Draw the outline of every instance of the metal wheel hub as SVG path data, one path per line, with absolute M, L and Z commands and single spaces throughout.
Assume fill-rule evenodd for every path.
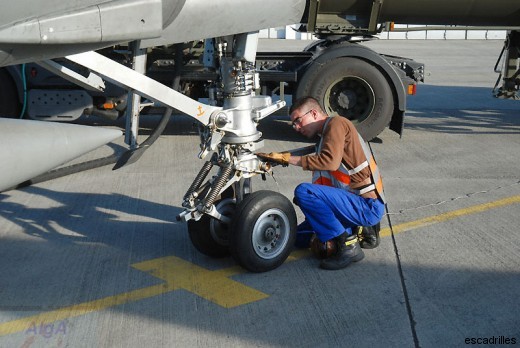
M 326 112 L 332 115 L 339 115 L 347 118 L 353 121 L 361 122 L 369 116 L 373 110 L 375 103 L 375 94 L 372 88 L 364 79 L 353 76 L 347 76 L 336 81 L 330 85 L 325 94 L 325 100 L 324 100 Z
M 255 224 L 252 235 L 252 241 L 255 252 L 260 257 L 264 259 L 272 259 L 279 255 L 284 249 L 288 241 L 290 232 L 290 226 L 288 218 L 285 213 L 278 209 L 269 209 L 259 217 Z
M 357 103 L 357 95 L 351 90 L 344 90 L 340 91 L 337 97 L 337 101 L 336 101 L 339 106 L 344 109 L 349 109 L 355 107 Z
M 269 227 L 265 232 L 265 238 L 267 241 L 271 241 L 274 240 L 277 235 L 276 234 L 276 229 L 272 227 Z

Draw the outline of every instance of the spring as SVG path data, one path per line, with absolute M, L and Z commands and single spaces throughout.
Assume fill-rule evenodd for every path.
M 183 200 L 188 200 L 193 192 L 197 190 L 201 185 L 204 180 L 209 173 L 214 164 L 210 163 L 212 162 L 206 161 L 199 172 L 183 198 Z
M 211 188 L 206 197 L 204 203 L 204 209 L 209 210 L 211 206 L 215 201 L 219 194 L 222 188 L 227 181 L 233 169 L 230 165 L 226 167 L 222 167 L 221 170 L 213 182 Z

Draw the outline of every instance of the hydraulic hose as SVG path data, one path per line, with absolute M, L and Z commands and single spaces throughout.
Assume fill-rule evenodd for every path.
M 26 111 L 27 105 L 27 87 L 26 68 L 26 63 L 22 64 L 22 73 L 23 93 L 23 102 L 22 109 L 20 113 L 19 118 L 21 119 L 23 118 Z
M 119 159 L 113 169 L 114 170 L 118 169 L 127 164 L 135 163 L 143 154 L 159 137 L 162 134 L 168 123 L 173 110 L 172 108 L 167 108 L 160 121 L 157 126 L 147 139 L 136 148 L 125 152 Z M 174 77 L 172 85 L 172 90 L 179 90 L 183 61 L 183 44 L 175 44 L 175 51 Z

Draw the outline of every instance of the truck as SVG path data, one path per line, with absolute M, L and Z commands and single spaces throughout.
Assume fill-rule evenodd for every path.
M 515 0 L 455 0 L 451 2 L 434 0 L 250 0 L 246 5 L 240 0 L 206 2 L 167 0 L 91 0 L 56 2 L 52 10 L 31 0 L 20 0 L 0 15 L 0 113 L 16 117 L 27 115 L 32 119 L 73 120 L 83 114 L 91 114 L 114 119 L 126 115 L 126 141 L 131 149 L 118 159 L 115 168 L 130 163 L 141 155 L 160 133 L 174 108 L 198 121 L 200 140 L 199 159 L 207 159 L 184 195 L 178 220 L 186 222 L 190 240 L 199 252 L 214 257 L 230 255 L 242 266 L 252 272 L 264 272 L 276 268 L 286 260 L 296 237 L 296 216 L 292 202 L 280 193 L 268 190 L 253 192 L 251 178 L 272 173 L 272 165 L 255 154 L 265 143 L 256 125 L 263 119 L 283 109 L 287 103 L 272 96 L 276 93 L 315 97 L 329 115 L 350 118 L 367 141 L 387 127 L 402 134 L 407 95 L 414 93 L 416 84 L 424 79 L 423 65 L 405 57 L 382 55 L 360 44 L 383 30 L 390 30 L 393 23 L 498 27 L 509 31 L 503 52 L 502 85 L 496 92 L 499 97 L 516 97 L 519 84 L 518 67 L 520 3 Z M 78 151 L 56 155 L 42 145 L 57 144 L 76 149 L 110 141 L 120 133 L 88 130 L 89 136 L 80 128 L 61 123 L 0 119 L 0 140 L 9 139 L 0 149 L 0 159 L 5 169 L 0 175 L 0 191 L 76 157 Z M 258 30 L 272 26 L 288 25 L 300 21 L 300 31 L 313 33 L 320 38 L 301 52 L 257 52 Z M 140 144 L 135 143 L 139 116 L 159 106 L 167 108 L 152 135 Z M 314 147 L 293 150 L 293 154 L 310 153 Z
M 300 52 L 257 52 L 255 65 L 260 76 L 258 90 L 261 94 L 291 94 L 294 98 L 312 96 L 318 99 L 327 113 L 345 117 L 353 121 L 365 139 L 373 139 L 387 127 L 402 135 L 407 96 L 415 94 L 417 82 L 424 81 L 424 65 L 407 58 L 380 54 L 362 45 L 363 41 L 371 40 L 380 32 L 394 28 L 394 24 L 457 25 L 451 29 L 494 28 L 509 30 L 502 54 L 504 58 L 501 85 L 495 94 L 502 98 L 518 98 L 519 74 L 517 66 L 519 44 L 520 4 L 513 0 L 483 1 L 454 1 L 440 4 L 436 1 L 383 0 L 308 0 L 298 31 L 312 33 L 319 39 Z M 103 90 L 87 89 L 70 83 L 59 76 L 59 72 L 44 69 L 39 65 L 30 63 L 0 69 L 0 116 L 63 121 L 72 121 L 87 113 L 114 120 L 126 115 L 128 98 L 124 90 L 108 83 Z M 205 47 L 211 46 L 211 39 L 186 42 L 183 48 L 180 89 L 191 98 L 213 98 L 218 105 L 223 102 L 214 94 L 218 71 L 204 62 Z M 169 86 L 179 68 L 175 66 L 175 49 L 167 40 L 162 38 L 141 41 L 138 48 L 146 51 L 146 75 Z M 120 44 L 99 50 L 102 54 L 124 64 L 131 64 L 133 51 L 130 44 Z M 148 107 L 141 111 L 141 115 L 157 112 L 157 108 Z

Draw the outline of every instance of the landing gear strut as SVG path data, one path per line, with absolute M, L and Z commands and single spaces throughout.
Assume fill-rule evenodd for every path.
M 294 210 L 289 202 L 276 193 L 264 193 L 252 194 L 250 180 L 253 176 L 270 174 L 271 168 L 269 164 L 258 159 L 254 152 L 263 147 L 262 134 L 256 129 L 259 121 L 285 106 L 285 101 L 273 102 L 270 97 L 255 94 L 259 89 L 259 76 L 256 71 L 255 64 L 258 36 L 257 32 L 212 39 L 206 41 L 204 61 L 206 68 L 217 72 L 220 79 L 208 87 L 209 103 L 204 105 L 148 77 L 111 60 L 95 52 L 90 52 L 67 56 L 68 59 L 91 70 L 121 86 L 153 101 L 177 109 L 199 121 L 200 147 L 199 158 L 204 158 L 212 151 L 211 160 L 205 162 L 183 198 L 183 212 L 178 216 L 178 220 L 187 221 L 191 241 L 196 249 L 207 255 L 215 257 L 225 256 L 229 252 L 246 269 L 257 272 L 270 270 L 280 265 L 287 257 L 295 237 L 296 222 Z M 206 181 L 213 168 L 218 168 L 218 172 Z
M 520 70 L 518 67 L 518 63 L 520 59 L 520 31 L 516 30 L 508 31 L 508 32 L 504 47 L 495 66 L 495 72 L 501 73 L 498 78 L 493 91 L 495 97 L 505 99 L 520 99 L 519 89 L 520 91 Z M 499 69 L 499 65 L 502 60 L 503 66 L 501 70 Z M 500 87 L 497 86 L 501 83 Z
M 219 73 L 220 81 L 209 88 L 211 105 L 222 105 L 222 109 L 213 112 L 204 126 L 200 128 L 201 144 L 200 158 L 205 157 L 210 151 L 214 151 L 211 159 L 204 164 L 183 198 L 184 211 L 178 216 L 179 220 L 187 221 L 189 236 L 195 248 L 203 254 L 213 257 L 222 257 L 230 254 L 241 266 L 252 272 L 263 272 L 271 270 L 282 264 L 288 256 L 296 237 L 296 215 L 291 202 L 284 196 L 276 192 L 267 191 L 251 192 L 251 178 L 259 174 L 264 176 L 271 171 L 270 165 L 258 159 L 254 152 L 263 146 L 262 134 L 257 130 L 257 124 L 263 118 L 284 106 L 284 102 L 271 103 L 271 97 L 257 96 L 254 91 L 259 88 L 258 77 L 254 63 L 258 38 L 257 33 L 235 35 L 234 37 L 218 38 L 207 42 L 205 52 L 212 55 L 203 60 Z M 212 168 L 218 168 L 218 172 L 205 182 Z

